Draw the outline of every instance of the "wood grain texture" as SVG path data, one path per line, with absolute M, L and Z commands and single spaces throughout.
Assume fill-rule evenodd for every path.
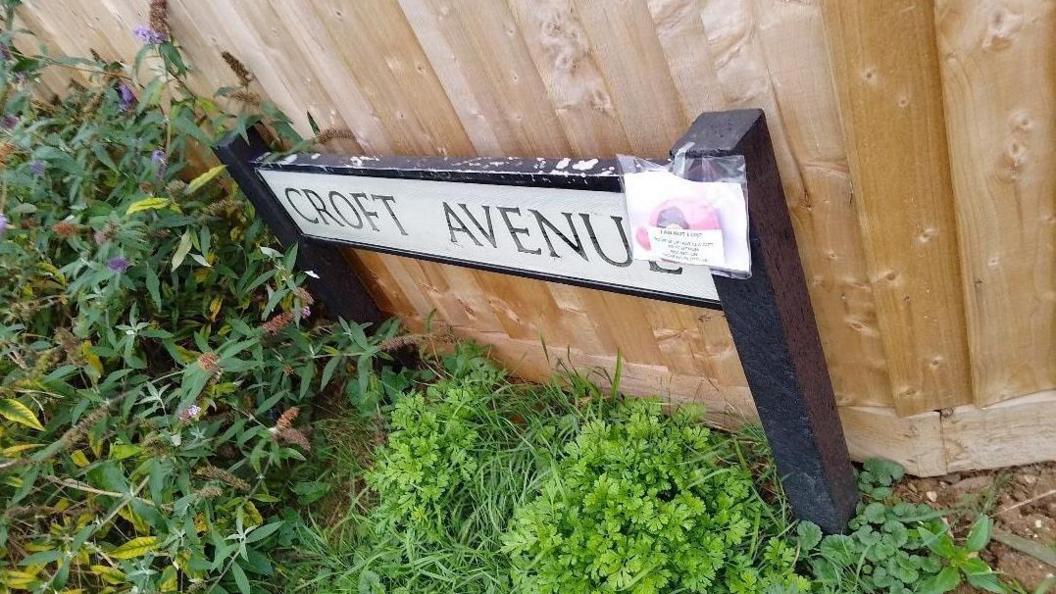
M 783 182 L 836 395 L 840 403 L 891 405 L 892 397 L 885 356 L 876 323 L 875 302 L 865 268 L 861 238 L 847 170 L 846 157 L 828 65 L 820 7 L 812 3 L 764 2 L 710 2 L 703 5 L 695 0 L 649 0 L 648 5 L 682 103 L 687 113 L 742 107 L 760 107 L 767 113 Z
M 972 406 L 958 407 L 942 419 L 943 441 L 950 471 L 1012 466 L 1056 459 L 1056 441 L 1049 438 L 1052 434 L 1052 419 L 1056 417 L 1056 391 L 1050 390 L 1000 403 L 984 408 Z
M 938 40 L 959 229 L 975 402 L 981 406 L 1056 386 L 1056 241 L 1056 2 L 1042 0 L 1027 2 L 945 0 L 936 4 Z
M 939 412 L 929 412 L 900 418 L 891 408 L 846 406 L 839 409 L 852 459 L 859 461 L 880 457 L 895 461 L 904 466 L 908 473 L 918 476 L 939 476 L 949 473 L 943 443 L 942 427 Z
M 1056 387 L 1056 139 L 1056 29 L 1053 0 L 894 0 L 887 2 L 748 0 L 231 0 L 221 3 L 169 0 L 169 21 L 190 65 L 189 85 L 204 97 L 236 82 L 220 54 L 230 50 L 254 72 L 251 90 L 286 110 L 301 133 L 309 136 L 308 112 L 323 126 L 346 127 L 354 134 L 319 150 L 376 154 L 610 156 L 621 152 L 660 157 L 700 111 L 756 106 L 766 112 L 815 314 L 852 453 L 897 458 L 926 475 L 950 465 L 960 468 L 1052 455 L 1040 433 L 1024 436 L 1003 428 L 1035 431 L 1030 415 L 1052 414 L 1048 399 L 1020 396 Z M 724 315 L 715 312 L 352 250 L 347 254 L 383 309 L 401 315 L 411 329 L 421 330 L 431 318 L 495 346 L 498 357 L 538 380 L 554 368 L 541 347 L 611 375 L 618 352 L 624 360 L 624 387 L 633 393 L 662 392 L 668 399 L 706 402 L 722 423 L 756 417 Z M 130 62 L 140 47 L 131 30 L 149 20 L 145 0 L 72 0 L 25 3 L 19 18 L 56 55 L 84 56 L 94 49 L 106 58 Z M 61 93 L 70 78 L 84 80 L 83 72 L 50 73 L 41 93 Z M 957 407 L 947 425 L 936 424 L 937 410 Z M 249 109 L 233 101 L 219 100 L 230 111 Z M 994 441 L 992 455 L 979 440 Z
M 970 374 L 956 227 L 931 3 L 926 0 L 901 0 L 886 2 L 849 2 L 826 0 L 823 6 L 833 72 L 835 78 L 866 259 L 877 304 L 877 319 L 892 381 L 895 407 L 902 416 L 971 402 Z

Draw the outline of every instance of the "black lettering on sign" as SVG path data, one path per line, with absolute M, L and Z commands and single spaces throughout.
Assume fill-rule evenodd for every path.
M 466 204 L 460 203 L 459 205 L 469 219 L 480 232 L 487 241 L 491 244 L 493 248 L 497 247 L 496 237 L 494 232 L 492 219 L 490 211 L 490 206 L 486 205 L 482 206 L 487 224 L 487 230 L 486 232 L 481 224 L 469 210 Z
M 444 212 L 450 236 L 450 242 L 458 244 L 455 232 L 465 233 L 478 247 L 484 245 L 474 236 L 466 225 L 458 216 L 456 212 L 452 209 L 448 203 L 444 202 L 443 205 Z M 457 227 L 454 225 L 457 221 Z
M 676 268 L 672 269 L 664 268 L 660 266 L 657 262 L 653 261 L 649 261 L 650 271 L 663 273 L 681 275 L 684 269 L 680 266 Z
M 373 199 L 382 201 L 386 209 L 395 223 L 402 235 L 407 236 L 408 234 L 397 217 L 391 204 L 395 202 L 395 198 L 390 195 L 382 195 L 372 194 L 371 196 Z
M 285 193 L 285 197 L 287 201 L 290 205 L 302 218 L 311 223 L 315 224 L 319 223 L 319 218 L 312 219 L 305 215 L 296 205 L 289 195 L 292 193 L 301 194 L 301 192 L 294 188 L 286 188 Z
M 356 229 L 361 229 L 364 223 L 362 217 L 346 196 L 337 191 L 329 191 L 328 198 L 331 206 L 338 217 L 342 220 L 350 227 Z M 356 220 L 355 224 L 349 220 L 335 201 L 335 198 L 339 198 L 350 209 L 351 214 L 355 215 Z
M 515 227 L 510 219 L 510 213 L 514 213 L 521 217 L 521 212 L 519 207 L 501 207 L 497 207 L 504 220 L 511 236 L 519 252 L 537 255 L 542 253 L 541 247 L 531 251 L 523 246 L 518 235 L 530 235 L 529 230 L 525 227 Z
M 528 209 L 535 217 L 545 241 L 549 249 L 551 257 L 557 258 L 560 257 L 556 251 L 547 229 L 548 228 L 559 238 L 581 257 L 585 260 L 589 261 L 583 243 L 573 222 L 572 214 L 567 212 L 561 213 L 565 218 L 574 241 L 567 236 L 550 221 L 543 216 L 538 210 L 532 209 Z
M 626 256 L 625 260 L 618 262 L 609 258 L 602 249 L 591 222 L 590 217 L 587 213 L 580 213 L 585 224 L 589 235 L 596 251 L 603 260 L 611 265 L 619 267 L 628 267 L 632 262 L 632 255 L 631 250 L 626 233 L 624 229 L 622 216 L 610 215 L 618 230 L 624 247 Z
M 334 221 L 339 227 L 345 226 L 341 223 L 327 210 L 326 205 L 321 197 L 315 192 L 309 189 L 302 189 L 303 194 L 307 197 L 309 201 L 318 214 L 323 225 L 330 225 L 327 222 L 327 217 Z
M 351 193 L 350 195 L 359 207 L 371 227 L 375 231 L 380 231 L 379 227 L 375 224 L 373 219 L 379 218 L 378 212 L 367 210 L 363 205 L 362 199 L 364 199 L 368 196 L 360 191 L 355 193 Z

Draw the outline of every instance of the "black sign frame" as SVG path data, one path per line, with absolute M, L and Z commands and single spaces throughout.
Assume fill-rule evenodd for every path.
M 518 270 L 303 235 L 257 171 L 278 168 L 323 173 L 513 185 L 620 191 L 619 176 L 605 165 L 576 176 L 539 174 L 534 159 L 505 159 L 501 165 L 494 165 L 495 159 L 457 159 L 440 157 L 371 159 L 357 165 L 346 156 L 294 161 L 288 165 L 269 161 L 269 148 L 254 129 L 245 138 L 232 133 L 213 149 L 282 245 L 298 245 L 298 267 L 317 273 L 310 287 L 325 302 L 331 314 L 351 320 L 377 322 L 384 317 L 338 247 L 354 247 L 535 278 L 565 282 L 659 300 L 724 310 L 759 416 L 771 446 L 790 506 L 797 517 L 813 521 L 830 533 L 844 531 L 858 501 L 856 484 L 814 315 L 763 111 L 753 109 L 703 113 L 671 150 L 691 157 L 742 156 L 746 162 L 752 274 L 748 280 L 713 276 L 720 302 L 583 282 Z
M 617 164 L 614 159 L 594 159 L 590 168 L 571 173 L 553 173 L 563 159 L 509 158 L 478 157 L 473 158 L 425 157 L 375 157 L 354 161 L 347 156 L 322 154 L 288 163 L 273 159 L 268 152 L 250 162 L 257 171 L 289 171 L 306 173 L 496 185 L 598 191 L 622 193 Z M 522 277 L 549 281 L 716 310 L 722 310 L 720 301 L 543 273 L 522 269 L 381 246 L 334 238 L 303 235 L 312 242 L 362 249 Z

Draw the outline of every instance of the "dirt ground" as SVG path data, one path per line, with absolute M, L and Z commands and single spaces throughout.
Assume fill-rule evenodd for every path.
M 957 536 L 963 536 L 978 513 L 988 513 L 995 520 L 993 540 L 982 556 L 997 570 L 1015 579 L 1029 592 L 1033 592 L 1042 582 L 1056 574 L 1056 461 L 993 471 L 957 473 L 935 478 L 906 480 L 899 488 L 900 495 L 905 499 L 930 505 L 938 509 L 951 510 L 948 519 Z

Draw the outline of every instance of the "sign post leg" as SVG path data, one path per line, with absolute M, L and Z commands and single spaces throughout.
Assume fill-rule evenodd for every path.
M 260 179 L 251 163 L 270 151 L 257 129 L 250 129 L 247 134 L 248 140 L 234 133 L 228 135 L 213 147 L 214 152 L 252 204 L 257 213 L 283 246 L 298 245 L 297 265 L 300 270 L 313 272 L 318 278 L 309 278 L 309 289 L 325 303 L 330 316 L 357 322 L 380 322 L 384 317 L 341 251 L 330 246 L 318 245 L 304 237 L 270 190 Z
M 805 280 L 764 116 L 760 109 L 702 114 L 672 152 L 683 151 L 688 157 L 743 155 L 747 168 L 752 276 L 746 280 L 717 276 L 713 277 L 754 400 L 795 517 L 814 522 L 828 533 L 843 532 L 855 509 L 858 498 L 855 480 Z

